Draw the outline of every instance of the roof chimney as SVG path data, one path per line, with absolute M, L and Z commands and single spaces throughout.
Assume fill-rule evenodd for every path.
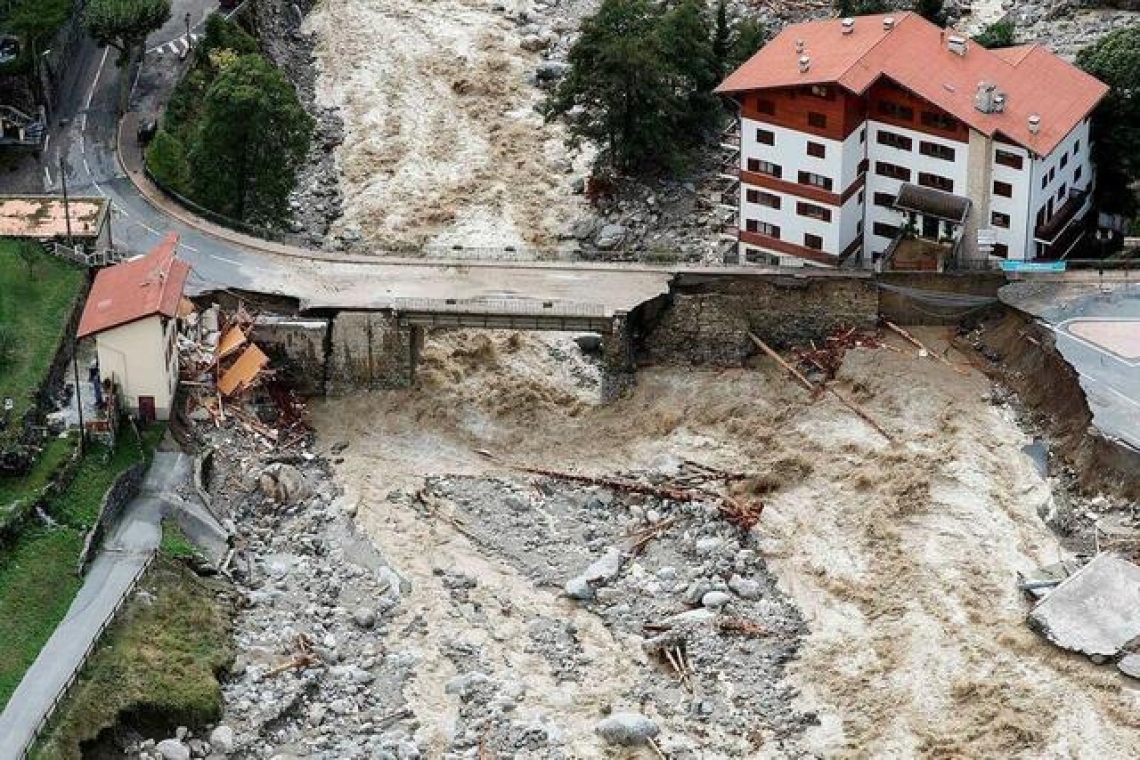
M 888 16 L 883 19 L 883 29 L 888 31 L 893 29 L 895 25 L 895 20 L 893 16 Z
M 801 55 L 798 62 L 799 66 L 799 71 L 802 73 L 806 73 L 810 70 L 811 62 L 810 56 L 806 55 Z
M 996 87 L 994 84 L 983 81 L 978 84 L 975 97 L 975 107 L 979 112 L 988 114 L 995 112 L 995 97 Z
M 844 18 L 841 23 L 842 27 L 842 32 L 845 36 L 854 33 L 855 23 L 854 19 L 849 17 L 850 18 Z
M 803 39 L 797 39 L 795 42 L 796 53 L 803 53 L 804 51 L 805 44 Z
M 947 44 L 949 50 L 959 56 L 965 56 L 968 49 L 968 42 L 966 38 L 957 34 L 953 34 L 948 37 Z
M 992 110 L 995 113 L 1000 113 L 1004 112 L 1006 100 L 1006 94 L 999 92 L 994 92 Z
M 1031 134 L 1035 135 L 1039 134 L 1041 126 L 1041 117 L 1037 114 L 1033 114 L 1028 117 L 1028 129 Z

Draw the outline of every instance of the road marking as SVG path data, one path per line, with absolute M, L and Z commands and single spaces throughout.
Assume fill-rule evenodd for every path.
M 84 107 L 85 110 L 89 109 L 93 100 L 96 87 L 105 65 L 110 47 L 104 48 L 104 53 L 100 61 L 99 67 L 89 90 Z
M 176 40 L 177 50 L 175 51 L 178 55 L 182 55 L 186 53 L 190 49 L 190 45 L 185 37 Z
M 51 188 L 53 183 L 51 175 L 49 169 L 49 167 L 45 165 L 43 168 L 45 179 L 45 187 L 49 189 Z
M 79 143 L 80 149 L 80 153 L 84 155 L 86 154 L 85 145 L 85 140 L 82 134 L 80 137 Z
M 124 217 L 129 218 L 130 214 L 126 210 L 126 209 L 112 202 L 112 209 Z
M 89 176 L 93 176 L 88 160 L 85 157 L 83 160 L 83 165 L 86 171 Z
M 231 259 L 215 254 L 210 254 L 210 257 L 215 259 L 229 263 L 236 266 L 242 266 L 241 262 Z
M 44 147 L 43 152 L 46 153 L 48 152 L 50 145 L 51 138 L 51 134 L 49 131 L 46 138 Z
M 1070 319 L 1056 326 L 1046 323 L 1046 325 L 1055 335 L 1062 336 L 1091 350 L 1102 356 L 1113 360 L 1128 367 L 1135 367 L 1140 365 L 1140 362 L 1131 361 L 1114 353 L 1109 351 L 1097 344 L 1075 334 L 1067 327 L 1063 331 L 1059 327 L 1075 320 Z
M 199 252 L 199 249 L 181 242 L 180 247 L 192 252 L 197 253 Z
M 154 235 L 161 236 L 161 233 L 142 222 L 137 222 L 138 225 Z
M 96 189 L 100 196 L 106 198 L 106 194 L 101 187 L 98 182 L 92 179 L 92 184 Z

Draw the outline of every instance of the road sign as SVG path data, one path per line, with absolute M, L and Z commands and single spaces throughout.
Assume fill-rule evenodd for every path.
M 1001 267 L 1003 271 L 1010 272 L 1066 272 L 1066 261 L 1029 261 L 1007 260 L 1002 262 Z

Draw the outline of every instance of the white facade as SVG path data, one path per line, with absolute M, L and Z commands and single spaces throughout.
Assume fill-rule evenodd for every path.
M 139 414 L 142 397 L 153 399 L 157 420 L 169 419 L 178 382 L 178 356 L 175 343 L 177 332 L 176 320 L 159 315 L 154 315 L 96 333 L 95 339 L 101 379 L 111 379 L 118 384 L 124 406 L 132 413 Z
M 904 183 L 934 187 L 970 200 L 970 225 L 958 227 L 929 219 L 924 230 L 919 216 L 919 235 L 945 241 L 950 234 L 964 236 L 963 256 L 986 258 L 978 249 L 978 239 L 989 238 L 997 244 L 995 253 L 1010 259 L 1027 259 L 1064 253 L 1049 251 L 1034 241 L 1038 210 L 1046 208 L 1046 220 L 1062 206 L 1071 192 L 1091 189 L 1093 178 L 1088 118 L 1082 121 L 1048 156 L 1038 157 L 1023 147 L 971 131 L 969 143 L 948 139 L 922 131 L 868 119 L 842 142 L 742 117 L 740 169 L 757 175 L 756 160 L 780 166 L 780 187 L 740 184 L 739 229 L 762 233 L 772 225 L 779 228 L 781 242 L 804 247 L 807 234 L 822 238 L 822 252 L 838 257 L 861 234 L 864 266 L 890 247 L 894 231 L 906 223 L 907 215 L 882 204 L 887 196 L 895 197 Z M 829 192 L 840 197 L 860 180 L 860 166 L 866 167 L 863 189 L 853 193 L 839 207 L 800 195 L 800 187 L 811 193 L 811 186 L 798 183 L 801 170 L 831 179 Z M 786 265 L 818 265 L 815 261 L 741 242 L 746 260 L 765 260 Z M 796 211 L 801 202 L 829 209 L 829 222 L 804 216 Z M 888 175 L 881 164 L 893 165 L 909 172 L 908 180 Z M 755 201 L 756 193 L 778 198 L 779 207 Z M 822 157 L 809 154 L 808 143 L 824 146 Z M 1011 166 L 1010 155 L 1020 159 L 1021 169 Z M 769 143 L 759 138 L 759 130 L 771 135 Z M 973 151 L 974 144 L 987 146 L 985 150 Z M 1091 200 L 1077 217 L 1085 215 Z

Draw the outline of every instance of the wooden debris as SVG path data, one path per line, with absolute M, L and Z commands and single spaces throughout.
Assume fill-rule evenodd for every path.
M 273 676 L 289 670 L 301 669 L 315 665 L 319 663 L 319 659 L 312 650 L 311 642 L 305 634 L 298 634 L 293 642 L 294 652 L 290 660 L 267 671 L 266 677 Z
M 723 632 L 756 637 L 771 635 L 773 632 L 769 629 L 754 622 L 743 618 L 725 617 L 721 617 L 717 622 L 718 629 Z
M 884 320 L 884 325 L 889 329 L 916 347 L 922 352 L 931 357 L 958 373 L 966 376 L 969 372 L 952 363 L 943 356 L 933 351 L 907 331 L 888 320 Z
M 824 384 L 822 390 L 831 394 L 876 431 L 890 442 L 895 444 L 895 438 L 889 433 L 853 401 L 832 387 Z M 812 383 L 796 369 L 789 364 L 776 352 L 755 335 L 749 331 L 748 336 L 763 352 L 773 358 L 786 370 L 810 391 L 817 394 L 821 389 Z

